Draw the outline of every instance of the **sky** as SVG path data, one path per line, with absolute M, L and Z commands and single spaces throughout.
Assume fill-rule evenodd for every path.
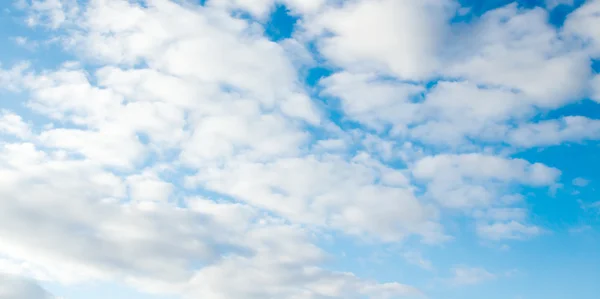
M 0 299 L 405 299 L 596 299 L 600 290 L 600 82 L 600 0 L 542 0 L 532 1 L 479 0 L 7 0 L 0 3 Z

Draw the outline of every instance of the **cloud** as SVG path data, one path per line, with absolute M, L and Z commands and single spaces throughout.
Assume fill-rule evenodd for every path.
M 340 72 L 321 80 L 320 84 L 324 87 L 323 94 L 336 97 L 340 99 L 342 108 L 347 116 L 377 130 L 382 130 L 386 125 L 390 124 L 394 125 L 394 129 L 401 132 L 405 130 L 405 126 L 411 122 L 417 112 L 418 105 L 412 104 L 411 97 L 417 96 L 424 91 L 423 87 L 415 84 L 398 82 L 379 82 L 375 73 L 358 73 Z M 366 102 L 365 98 L 373 99 Z
M 190 9 L 169 1 L 154 1 L 146 7 L 120 0 L 93 1 L 46 25 L 68 27 L 69 31 L 59 32 L 61 41 L 82 61 L 93 61 L 101 66 L 92 69 L 70 61 L 54 69 L 41 70 L 25 65 L 2 71 L 2 87 L 27 95 L 27 106 L 51 124 L 35 123 L 35 133 L 13 112 L 3 113 L 2 132 L 29 140 L 1 143 L 0 226 L 5 240 L 0 247 L 0 254 L 15 264 L 27 263 L 30 272 L 43 274 L 45 280 L 67 285 L 89 282 L 121 281 L 149 293 L 172 294 L 188 298 L 278 297 L 283 298 L 363 297 L 382 298 L 421 296 L 416 288 L 395 282 L 381 283 L 361 279 L 355 275 L 320 268 L 327 254 L 314 244 L 314 238 L 306 225 L 394 242 L 414 233 L 433 243 L 445 237 L 437 221 L 435 208 L 423 204 L 413 195 L 407 178 L 401 173 L 358 154 L 354 162 L 341 157 L 304 155 L 311 143 L 305 127 L 319 123 L 320 115 L 300 84 L 284 47 L 268 40 L 248 22 L 237 19 L 214 7 Z M 45 10 L 32 4 L 30 12 L 60 14 L 63 4 Z M 207 188 L 198 191 L 194 184 L 183 185 L 185 175 Z M 290 193 L 286 202 L 275 202 L 281 192 Z M 216 192 L 221 192 L 207 200 L 198 194 Z M 370 209 L 374 197 L 380 201 L 379 209 Z M 288 208 L 295 202 L 304 209 L 295 212 Z M 340 190 L 322 183 L 330 183 L 353 190 Z M 339 167 L 349 170 L 349 178 L 335 169 Z M 274 176 L 274 182 L 261 181 L 261 176 Z M 144 61 L 146 67 L 130 68 Z M 245 185 L 235 177 L 247 178 Z
M 580 207 L 584 210 L 586 211 L 590 211 L 595 212 L 600 211 L 600 201 L 591 202 L 591 203 L 586 202 L 579 200 Z
M 587 186 L 590 182 L 590 181 L 584 178 L 579 177 L 574 179 L 573 178 L 572 184 L 575 186 L 579 187 L 583 187 Z
M 432 262 L 426 259 L 418 252 L 412 251 L 411 251 L 404 253 L 403 256 L 408 263 L 415 265 L 425 270 L 432 271 L 434 268 Z
M 598 102 L 600 102 L 600 75 L 596 75 L 592 80 L 591 82 L 592 88 L 592 99 Z
M 27 279 L 22 278 L 4 274 L 0 274 L 0 299 L 12 299 L 16 298 L 23 299 L 50 299 L 55 298 L 34 282 Z
M 284 5 L 294 13 L 297 14 L 308 14 L 317 12 L 324 5 L 327 0 L 215 0 L 211 1 L 207 1 L 206 5 L 215 7 L 224 8 L 231 11 L 242 10 L 249 13 L 260 20 L 265 20 L 267 16 L 273 9 L 275 5 Z
M 600 120 L 592 119 L 580 116 L 570 116 L 559 119 L 549 120 L 536 123 L 523 124 L 509 133 L 509 138 L 510 142 L 518 146 L 529 147 L 558 145 L 567 142 L 573 142 L 589 140 L 596 140 L 600 138 Z
M 507 240 L 516 240 L 523 239 L 536 236 L 542 233 L 544 231 L 539 227 L 531 225 L 526 225 L 516 221 L 511 221 L 507 222 L 498 222 L 490 224 L 486 224 L 482 223 L 477 226 L 477 234 L 483 238 L 489 239 L 494 241 Z
M 333 63 L 352 71 L 366 72 L 381 71 L 385 73 L 392 74 L 406 80 L 418 80 L 429 77 L 436 71 L 439 64 L 437 57 L 438 50 L 448 30 L 446 22 L 452 15 L 455 4 L 450 1 L 400 1 L 381 0 L 377 1 L 357 1 L 349 2 L 339 7 L 331 7 L 308 21 L 306 26 L 309 33 L 318 36 L 317 42 L 321 53 Z
M 473 285 L 485 282 L 496 278 L 496 275 L 491 273 L 486 270 L 482 268 L 473 268 L 464 266 L 460 266 L 453 269 L 453 276 L 450 280 L 450 283 L 457 285 Z
M 574 49 L 566 42 L 562 40 L 557 31 L 547 22 L 548 14 L 546 10 L 539 8 L 529 10 L 518 8 L 517 3 L 488 12 L 473 26 L 468 28 L 469 32 L 463 32 L 464 36 L 474 36 L 470 40 L 460 44 L 461 50 L 444 73 L 494 88 L 499 88 L 520 94 L 529 105 L 542 108 L 555 108 L 580 98 L 584 93 L 587 81 L 591 75 L 588 56 L 585 52 Z M 560 82 L 562 83 L 549 85 L 548 82 Z
M 600 17 L 597 16 L 600 11 L 600 1 L 596 0 L 588 1 L 572 13 L 568 15 L 565 21 L 564 30 L 565 33 L 576 37 L 584 44 L 585 48 L 589 52 L 592 57 L 600 57 L 600 39 L 597 37 L 600 36 Z
M 318 298 L 324 291 L 317 287 L 335 281 L 343 285 L 335 296 L 352 296 L 388 290 L 389 286 L 363 281 L 353 276 L 320 269 L 315 265 L 324 258 L 324 253 L 310 242 L 306 231 L 296 226 L 284 224 L 276 218 L 261 215 L 258 210 L 242 204 L 218 202 L 197 198 L 188 198 L 185 209 L 161 202 L 138 202 L 120 203 L 126 196 L 125 180 L 103 170 L 93 163 L 52 156 L 38 150 L 32 144 L 12 144 L 4 146 L 0 156 L 0 163 L 6 165 L 1 174 L 2 216 L 0 221 L 5 242 L 0 247 L 1 254 L 15 261 L 26 261 L 30 268 L 45 275 L 46 279 L 67 284 L 90 281 L 115 280 L 125 281 L 148 292 L 177 293 L 191 297 L 204 296 L 234 296 L 238 294 L 256 294 L 257 298 L 272 295 L 291 297 L 305 293 L 306 298 Z M 418 294 L 415 289 L 397 284 L 392 294 Z M 257 272 L 273 274 L 254 284 L 245 281 Z M 234 268 L 240 280 L 232 281 L 230 273 Z M 196 268 L 190 264 L 208 264 L 212 266 Z M 214 283 L 207 286 L 204 277 L 209 277 Z
M 332 155 L 327 155 L 322 157 L 309 156 L 301 158 L 280 159 L 270 163 L 243 163 L 235 160 L 225 164 L 223 168 L 214 168 L 198 172 L 196 176 L 189 178 L 188 182 L 192 184 L 200 183 L 205 188 L 240 199 L 251 204 L 284 216 L 294 222 L 334 228 L 354 235 L 375 237 L 389 241 L 400 240 L 411 234 L 421 235 L 427 241 L 444 240 L 444 235 L 436 221 L 436 211 L 432 207 L 422 204 L 414 195 L 406 177 L 403 173 L 386 167 L 366 155 L 358 156 L 349 162 Z
M 563 5 L 567 5 L 571 6 L 574 5 L 574 0 L 546 0 L 546 7 L 549 9 L 553 9 L 558 6 Z
M 426 157 L 416 162 L 412 168 L 412 174 L 418 180 L 426 184 L 426 195 L 437 201 L 444 206 L 452 208 L 467 208 L 490 205 L 495 200 L 499 201 L 504 189 L 513 184 L 521 184 L 540 187 L 552 185 L 560 175 L 560 171 L 541 164 L 532 164 L 522 159 L 509 159 L 481 154 L 465 154 L 461 155 L 441 155 Z
M 524 118 L 531 113 L 531 107 L 527 105 L 524 97 L 508 90 L 489 88 L 482 88 L 473 83 L 467 82 L 456 82 L 440 81 L 425 97 L 424 101 L 419 110 L 423 115 L 415 122 L 416 126 L 410 132 L 412 137 L 430 144 L 446 144 L 455 146 L 467 143 L 469 138 L 474 138 L 493 141 L 501 139 L 507 129 L 504 124 L 511 120 Z
M 0 67 L 0 88 L 16 100 L 0 112 L 0 258 L 0 271 L 64 286 L 92 282 L 121 282 L 147 293 L 169 294 L 183 298 L 227 299 L 231 298 L 362 299 L 422 298 L 422 291 L 401 282 L 378 282 L 326 267 L 330 253 L 319 246 L 327 235 L 380 246 L 410 244 L 411 239 L 434 245 L 451 240 L 445 221 L 465 218 L 480 239 L 496 241 L 524 239 L 541 234 L 545 229 L 530 222 L 523 188 L 551 188 L 559 184 L 561 170 L 509 155 L 522 149 L 599 139 L 598 120 L 577 116 L 539 120 L 538 113 L 568 105 L 588 95 L 599 99 L 589 62 L 597 49 L 594 28 L 596 1 L 590 1 L 568 17 L 564 30 L 548 25 L 548 11 L 508 5 L 488 12 L 471 23 L 449 22 L 460 8 L 454 1 L 377 1 L 213 0 L 201 6 L 179 1 L 64 0 L 21 1 L 29 26 L 43 26 L 72 61 L 53 62 L 51 68 L 31 61 Z M 277 43 L 266 37 L 263 26 L 275 5 L 286 5 L 299 19 L 293 36 Z M 482 268 L 455 267 L 453 284 L 475 284 L 498 277 Z M 306 86 L 300 73 L 316 65 L 334 70 L 315 86 Z M 437 267 L 409 247 L 402 256 L 409 262 L 429 271 Z M 32 283 L 18 278 L 11 285 L 45 294 Z
M 9 136 L 13 136 L 17 138 L 24 139 L 29 138 L 32 134 L 30 126 L 26 123 L 23 120 L 19 115 L 12 113 L 8 111 L 0 111 L 0 134 L 4 134 Z

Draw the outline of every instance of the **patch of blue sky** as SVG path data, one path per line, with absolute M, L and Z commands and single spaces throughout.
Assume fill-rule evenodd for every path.
M 600 59 L 593 59 L 591 63 L 593 72 L 597 74 L 599 74 L 600 72 Z
M 278 41 L 286 39 L 291 37 L 294 31 L 296 24 L 299 19 L 298 17 L 292 15 L 289 10 L 285 5 L 278 4 L 272 11 L 268 20 L 264 25 L 265 31 L 265 35 L 274 41 Z
M 24 21 L 27 17 L 24 12 L 15 6 L 13 1 L 2 1 L 0 4 L 0 32 L 0 54 L 2 58 L 2 66 L 9 67 L 23 61 L 30 61 L 33 69 L 45 69 L 58 67 L 66 61 L 74 60 L 75 56 L 70 53 L 63 51 L 62 45 L 59 42 L 51 39 L 57 35 L 42 27 L 31 27 Z
M 70 53 L 64 51 L 61 45 L 52 41 L 53 35 L 47 30 L 40 27 L 30 27 L 23 21 L 26 17 L 23 12 L 15 6 L 13 1 L 2 1 L 0 4 L 0 36 L 0 66 L 5 69 L 10 69 L 24 63 L 29 65 L 25 72 L 59 68 L 66 61 L 71 61 L 77 58 Z M 1 108 L 9 110 L 18 114 L 27 122 L 38 127 L 51 122 L 51 120 L 43 115 L 34 112 L 27 104 L 30 98 L 29 93 L 14 92 L 3 90 L 0 93 L 0 98 Z

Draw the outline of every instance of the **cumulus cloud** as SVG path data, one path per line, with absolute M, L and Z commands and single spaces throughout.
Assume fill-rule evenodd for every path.
M 8 111 L 2 111 L 0 114 L 0 133 L 18 138 L 23 139 L 27 138 L 31 136 L 31 129 L 29 125 L 23 121 L 23 119 L 19 115 L 12 113 Z
M 400 240 L 409 234 L 417 234 L 429 241 L 442 240 L 444 236 L 440 226 L 436 222 L 436 209 L 422 203 L 414 196 L 408 179 L 403 173 L 385 166 L 367 156 L 358 156 L 349 162 L 334 156 L 315 157 L 309 156 L 303 158 L 281 159 L 271 163 L 242 163 L 233 160 L 220 169 L 215 168 L 199 172 L 196 176 L 189 178 L 188 183 L 201 183 L 208 189 L 233 196 L 256 206 L 276 212 L 295 222 L 335 228 L 348 233 L 363 236 L 372 236 L 389 241 Z
M 439 48 L 448 30 L 446 22 L 452 15 L 455 4 L 451 1 L 405 1 L 380 0 L 376 1 L 350 1 L 339 7 L 332 7 L 311 19 L 307 26 L 307 30 L 312 34 L 319 36 L 324 35 L 318 42 L 321 53 L 337 65 L 353 71 L 382 71 L 406 80 L 418 80 L 426 78 L 435 73 L 439 65 L 438 54 Z
M 573 142 L 591 140 L 596 140 L 600 138 L 600 120 L 592 119 L 580 116 L 568 116 L 560 119 L 556 119 L 533 123 L 524 124 L 518 127 L 509 133 L 509 141 L 518 146 L 528 147 L 558 145 L 567 142 Z
M 600 13 L 600 1 L 596 0 L 585 1 L 584 4 L 568 16 L 565 22 L 564 30 L 565 32 L 578 38 L 584 44 L 586 51 L 587 49 L 592 57 L 600 57 L 600 28 L 600 18 L 598 18 L 598 13 Z
M 450 22 L 460 8 L 456 1 L 362 0 L 341 2 L 321 0 L 211 0 L 202 5 L 170 0 L 133 1 L 117 0 L 20 0 L 29 27 L 43 26 L 70 59 L 46 65 L 25 61 L 0 67 L 0 88 L 17 102 L 0 106 L 0 273 L 0 298 L 38 298 L 52 298 L 27 277 L 68 286 L 88 282 L 120 282 L 149 293 L 168 294 L 183 298 L 228 299 L 232 298 L 359 299 L 422 298 L 422 290 L 399 282 L 380 282 L 324 266 L 331 254 L 319 246 L 329 235 L 377 245 L 449 242 L 452 238 L 444 220 L 453 217 L 464 217 L 481 239 L 496 241 L 521 240 L 540 235 L 545 229 L 532 221 L 522 188 L 551 188 L 560 183 L 560 169 L 509 155 L 521 149 L 600 139 L 598 120 L 577 116 L 538 120 L 539 113 L 567 105 L 589 95 L 598 100 L 598 76 L 593 80 L 590 59 L 597 56 L 597 1 L 589 1 L 569 16 L 563 29 L 548 24 L 548 12 L 542 8 L 526 9 L 513 4 L 495 9 L 469 23 Z M 285 5 L 299 20 L 293 37 L 277 43 L 267 38 L 263 26 L 276 5 Z M 453 284 L 475 284 L 498 277 L 482 268 L 455 267 Z M 334 70 L 313 86 L 305 85 L 302 70 L 320 63 Z M 405 249 L 402 258 L 428 271 L 438 267 L 414 250 Z
M 578 100 L 584 93 L 587 81 L 591 75 L 589 64 L 589 57 L 585 51 L 573 49 L 569 43 L 564 41 L 556 30 L 547 21 L 549 12 L 540 8 L 528 10 L 519 8 L 515 2 L 507 6 L 488 12 L 463 34 L 474 37 L 459 45 L 460 51 L 455 59 L 445 71 L 449 76 L 461 78 L 486 86 L 508 90 L 522 96 L 522 101 L 527 101 L 530 106 L 545 108 L 556 108 L 571 101 Z M 548 84 L 548 82 L 561 82 L 557 84 Z
M 507 187 L 513 184 L 518 184 L 534 186 L 549 186 L 555 183 L 560 174 L 559 170 L 540 164 L 532 164 L 522 159 L 508 159 L 494 156 L 479 154 L 465 154 L 463 155 L 442 155 L 426 157 L 416 162 L 412 169 L 413 176 L 426 184 L 426 194 L 444 206 L 455 208 L 469 208 L 479 206 L 488 206 L 493 200 L 500 201 L 503 194 L 503 187 Z

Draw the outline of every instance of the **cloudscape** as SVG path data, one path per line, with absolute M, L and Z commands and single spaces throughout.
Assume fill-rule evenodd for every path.
M 0 299 L 597 299 L 600 292 L 600 71 L 600 0 L 214 0 L 6 0 L 0 2 Z

